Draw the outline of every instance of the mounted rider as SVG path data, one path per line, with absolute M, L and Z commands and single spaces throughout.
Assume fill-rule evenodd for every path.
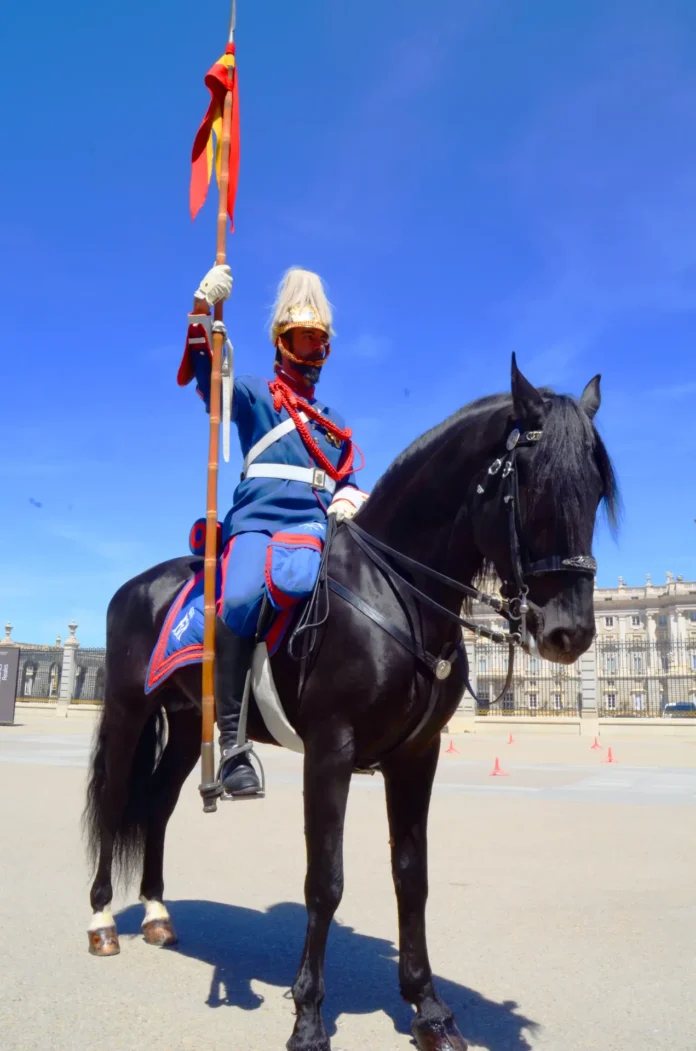
M 223 562 L 221 617 L 216 622 L 215 699 L 222 762 L 221 779 L 227 794 L 253 796 L 260 792 L 260 782 L 246 753 L 225 755 L 235 748 L 245 685 L 253 657 L 256 629 L 264 593 L 267 548 L 274 533 L 297 526 L 324 527 L 328 513 L 340 519 L 353 516 L 367 496 L 358 489 L 353 472 L 354 452 L 351 434 L 338 412 L 317 401 L 314 391 L 331 351 L 332 311 L 318 274 L 292 267 L 280 281 L 269 334 L 275 350 L 273 381 L 245 375 L 234 378 L 231 420 L 236 423 L 244 462 L 242 476 L 222 526 Z M 196 388 L 209 413 L 212 358 L 210 307 L 231 295 L 232 279 L 228 265 L 217 265 L 208 272 L 195 293 L 185 349 L 176 379 L 182 387 L 195 378 Z

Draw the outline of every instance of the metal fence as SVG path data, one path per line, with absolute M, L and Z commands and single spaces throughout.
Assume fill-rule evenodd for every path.
M 73 702 L 80 703 L 88 703 L 103 702 L 104 695 L 105 649 L 86 649 L 81 647 L 76 650 L 75 659 L 76 668 L 73 695 Z
M 672 714 L 682 717 L 696 715 L 696 640 L 615 642 L 608 640 L 599 640 L 596 645 L 597 683 L 597 704 L 599 716 L 608 717 L 657 717 Z
M 19 700 L 56 700 L 59 693 L 64 650 L 60 647 L 21 647 L 17 685 L 17 696 Z
M 479 715 L 509 715 L 535 717 L 548 717 L 579 716 L 581 708 L 581 682 L 579 666 L 555 664 L 518 652 L 515 657 L 515 671 L 511 685 L 498 703 L 492 707 L 479 704 L 477 710 Z M 493 700 L 500 694 L 505 684 L 508 667 L 508 647 L 478 640 L 468 643 L 471 664 L 470 671 L 478 698 Z
M 650 640 L 628 641 L 597 640 L 595 649 L 597 713 L 600 717 L 696 717 L 696 642 L 695 638 L 671 642 Z M 478 715 L 506 715 L 548 718 L 582 715 L 582 685 L 579 664 L 559 665 L 517 652 L 512 685 L 494 707 L 478 706 Z M 63 655 L 61 647 L 25 647 L 21 648 L 17 695 L 18 700 L 55 700 L 59 694 Z M 466 641 L 470 657 L 470 677 L 479 698 L 495 699 L 503 688 L 507 673 L 507 647 L 469 636 Z M 103 702 L 105 650 L 78 647 L 75 653 L 76 672 L 72 699 L 74 703 Z

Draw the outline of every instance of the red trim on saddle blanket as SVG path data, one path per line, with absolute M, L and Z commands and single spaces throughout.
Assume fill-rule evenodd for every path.
M 180 666 L 202 658 L 203 647 L 202 643 L 193 644 L 177 651 L 162 662 L 162 654 L 166 648 L 173 625 L 190 593 L 203 576 L 203 571 L 199 571 L 182 590 L 170 609 L 162 627 L 154 653 L 150 663 L 151 670 L 145 688 L 150 691 Z

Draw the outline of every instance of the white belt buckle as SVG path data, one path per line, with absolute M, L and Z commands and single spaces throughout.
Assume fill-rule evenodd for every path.
M 326 489 L 326 470 L 314 468 L 312 475 L 312 487 L 319 489 Z

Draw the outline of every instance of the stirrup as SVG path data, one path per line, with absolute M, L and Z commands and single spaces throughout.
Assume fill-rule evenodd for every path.
M 248 741 L 241 745 L 237 745 L 226 748 L 222 751 L 216 777 L 216 784 L 219 788 L 219 797 L 221 801 L 240 801 L 246 799 L 257 799 L 265 797 L 265 772 L 260 759 L 254 749 L 253 742 Z M 260 776 L 260 789 L 256 793 L 245 795 L 234 795 L 226 792 L 222 784 L 221 774 L 224 763 L 228 760 L 244 754 L 248 755 L 251 760 L 255 760 Z

